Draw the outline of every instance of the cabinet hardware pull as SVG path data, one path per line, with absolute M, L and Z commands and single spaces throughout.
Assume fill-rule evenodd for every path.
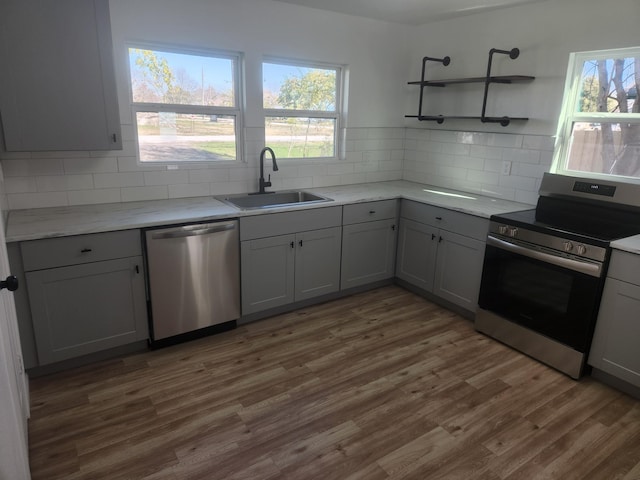
M 113 143 L 117 143 L 117 135 L 118 134 L 114 133 L 111 135 L 111 139 Z
M 136 264 L 135 267 L 136 274 L 139 274 L 140 273 L 139 268 L 138 264 L 137 266 Z
M 438 242 L 441 243 L 443 241 L 443 237 L 441 236 L 439 236 L 439 238 Z
M 293 248 L 294 248 L 294 244 L 293 240 L 290 244 L 290 247 Z
M 369 214 L 374 214 L 377 212 L 375 210 L 371 210 L 370 209 Z
M 303 241 L 301 240 L 299 240 L 299 246 L 302 247 L 303 243 Z
M 431 238 L 432 236 L 432 240 L 434 240 L 436 236 L 435 234 L 432 234 Z
M 438 216 L 435 217 L 437 221 L 438 219 L 439 221 L 442 220 L 442 217 Z
M 395 224 L 391 226 L 392 231 L 395 231 L 396 229 L 396 225 Z
M 90 248 L 83 248 L 82 250 L 81 248 L 81 253 L 87 253 L 92 251 L 92 249 Z
M 12 292 L 17 290 L 19 286 L 19 283 L 17 277 L 13 275 L 9 275 L 11 276 L 7 276 L 5 280 L 1 281 L 0 282 L 0 290 L 5 288 L 10 291 Z

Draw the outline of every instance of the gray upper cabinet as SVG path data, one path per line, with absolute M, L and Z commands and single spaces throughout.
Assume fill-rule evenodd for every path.
M 241 269 L 242 315 L 248 315 L 303 300 L 338 291 L 340 279 L 341 231 L 341 207 L 330 207 L 303 211 L 270 214 L 240 218 L 241 252 Z
M 614 250 L 607 277 L 589 357 L 589 364 L 634 386 L 640 388 L 640 256 Z
M 0 118 L 6 151 L 93 150 L 121 149 L 122 145 L 112 49 L 108 0 L 3 0 L 0 4 L 0 63 L 2 70 L 0 77 Z
M 402 200 L 396 271 L 397 277 L 421 289 L 434 294 L 473 313 L 477 305 L 488 224 L 488 220 L 470 215 L 411 201 Z
M 387 201 L 371 202 L 345 206 L 343 216 L 341 283 L 341 288 L 346 289 L 394 277 L 397 230 L 397 201 L 392 199 Z
M 148 339 L 148 328 L 140 233 L 137 229 L 126 231 L 30 241 L 21 243 L 21 249 L 39 365 L 44 365 Z

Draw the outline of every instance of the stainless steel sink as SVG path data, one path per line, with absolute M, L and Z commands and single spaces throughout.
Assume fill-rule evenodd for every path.
M 216 198 L 228 204 L 243 210 L 272 208 L 295 205 L 303 205 L 334 201 L 332 199 L 319 195 L 304 191 L 284 191 L 261 194 L 246 194 L 232 195 Z

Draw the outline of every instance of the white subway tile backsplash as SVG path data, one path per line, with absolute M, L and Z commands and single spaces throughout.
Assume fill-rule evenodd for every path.
M 215 196 L 228 195 L 257 191 L 257 182 L 249 183 L 251 182 L 234 182 L 228 181 L 226 182 L 217 182 L 211 183 L 211 195 Z
M 229 169 L 225 168 L 211 168 L 209 169 L 203 169 L 189 170 L 188 174 L 189 178 L 189 183 L 208 183 L 229 181 L 230 178 Z
M 89 174 L 84 174 L 82 175 L 64 175 L 42 176 L 36 177 L 36 182 L 38 192 L 81 190 L 94 189 L 93 175 Z
M 487 145 L 490 146 L 510 148 L 521 148 L 523 141 L 523 135 L 505 134 L 498 134 L 495 133 L 491 134 L 487 134 Z
M 499 185 L 500 181 L 500 175 L 499 173 L 483 171 L 469 171 L 468 174 L 467 179 L 471 181 L 479 183 L 485 185 Z
M 119 188 L 108 188 L 104 189 L 87 190 L 77 191 L 71 191 L 67 193 L 69 205 L 100 204 L 105 203 L 117 203 L 121 201 L 121 193 Z
M 8 205 L 10 210 L 64 206 L 68 205 L 67 192 L 45 192 L 43 193 L 29 193 L 7 194 Z
M 33 193 L 38 191 L 37 188 L 36 177 L 7 177 L 4 181 L 4 189 L 5 193 L 9 194 L 14 193 Z
M 211 194 L 211 184 L 207 183 L 199 183 L 195 184 L 186 184 L 168 185 L 168 192 L 169 198 L 183 198 L 187 197 L 210 196 Z
M 503 159 L 510 161 L 531 163 L 538 164 L 540 163 L 540 152 L 536 150 L 527 150 L 511 148 L 508 148 L 503 150 Z
M 526 199 L 527 203 L 536 198 L 541 176 L 551 165 L 554 140 L 551 136 L 435 130 L 424 128 L 401 128 L 364 127 L 343 129 L 345 141 L 340 160 L 283 160 L 279 162 L 280 170 L 274 173 L 266 162 L 265 175 L 272 175 L 273 189 L 305 188 L 402 179 L 511 199 Z M 244 131 L 243 159 L 222 164 L 177 164 L 171 170 L 165 165 L 141 164 L 137 161 L 135 147 L 135 131 L 133 125 L 123 125 L 124 150 L 109 152 L 51 152 L 11 154 L 1 153 L 9 208 L 34 208 L 54 205 L 99 203 L 242 193 L 257 191 L 258 155 L 264 144 L 264 127 L 246 127 Z M 504 160 L 512 163 L 511 175 L 501 175 Z
M 120 172 L 118 173 L 97 173 L 93 175 L 96 190 L 97 189 L 116 188 L 123 187 L 144 186 L 144 178 L 142 172 Z
M 187 171 L 165 171 L 163 172 L 144 172 L 144 184 L 148 186 L 168 185 L 177 184 L 187 184 L 189 176 Z
M 50 158 L 46 159 L 36 158 L 30 158 L 26 159 L 20 159 L 2 160 L 2 166 L 5 178 L 17 176 L 59 175 L 64 174 L 63 162 L 62 159 L 56 159 Z
M 136 201 L 166 199 L 168 198 L 168 187 L 165 185 L 154 185 L 156 186 L 132 187 L 127 187 L 121 188 L 121 196 L 123 202 Z
M 163 165 L 157 165 L 139 164 L 135 156 L 118 156 L 117 159 L 117 171 L 122 172 L 129 172 L 152 171 L 165 171 L 167 166 Z
M 333 164 L 328 166 L 328 172 L 327 170 L 328 175 L 343 175 L 350 174 L 354 172 L 354 167 L 352 163 L 344 163 L 342 164 Z
M 547 151 L 552 152 L 554 149 L 554 137 L 537 135 L 524 135 L 523 140 L 522 147 L 526 149 L 531 149 L 543 151 Z
M 63 159 L 63 166 L 65 174 L 103 173 L 113 173 L 118 171 L 118 161 L 116 157 L 95 158 L 81 157 L 79 158 L 67 158 Z

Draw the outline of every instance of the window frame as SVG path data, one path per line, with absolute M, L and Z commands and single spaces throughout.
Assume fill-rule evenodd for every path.
M 594 112 L 582 113 L 578 111 L 583 65 L 586 60 L 597 60 L 634 57 L 640 59 L 640 46 L 602 50 L 577 52 L 570 53 L 565 84 L 562 105 L 559 117 L 555 142 L 555 148 L 551 172 L 564 175 L 606 180 L 616 180 L 640 184 L 640 178 L 611 174 L 567 169 L 572 143 L 573 123 L 627 123 L 640 124 L 640 113 L 622 113 Z
M 324 62 L 269 56 L 264 56 L 260 64 L 262 81 L 261 99 L 263 114 L 263 125 L 265 129 L 265 145 L 266 143 L 266 121 L 268 117 L 320 118 L 325 119 L 334 119 L 335 125 L 333 138 L 334 146 L 334 156 L 310 157 L 279 157 L 278 160 L 286 161 L 335 161 L 341 158 L 342 137 L 340 134 L 344 120 L 345 109 L 343 103 L 346 67 L 343 65 Z M 264 107 L 264 63 L 296 67 L 330 70 L 335 70 L 336 76 L 335 111 L 319 110 L 302 110 Z
M 244 147 L 244 126 L 243 111 L 245 93 L 244 88 L 244 55 L 240 52 L 171 44 L 171 45 L 158 42 L 150 42 L 130 41 L 125 44 L 130 107 L 132 111 L 135 142 L 136 146 L 136 160 L 138 165 L 201 165 L 205 166 L 218 165 L 226 165 L 245 162 L 243 155 Z M 133 97 L 133 85 L 129 51 L 136 48 L 160 53 L 164 52 L 168 53 L 199 56 L 232 60 L 232 71 L 234 95 L 234 106 L 228 107 L 145 102 L 134 102 Z M 231 160 L 224 159 L 218 160 L 195 160 L 191 159 L 159 160 L 143 161 L 140 157 L 140 148 L 138 136 L 137 112 L 146 113 L 165 113 L 230 116 L 235 117 L 235 130 L 236 158 Z

